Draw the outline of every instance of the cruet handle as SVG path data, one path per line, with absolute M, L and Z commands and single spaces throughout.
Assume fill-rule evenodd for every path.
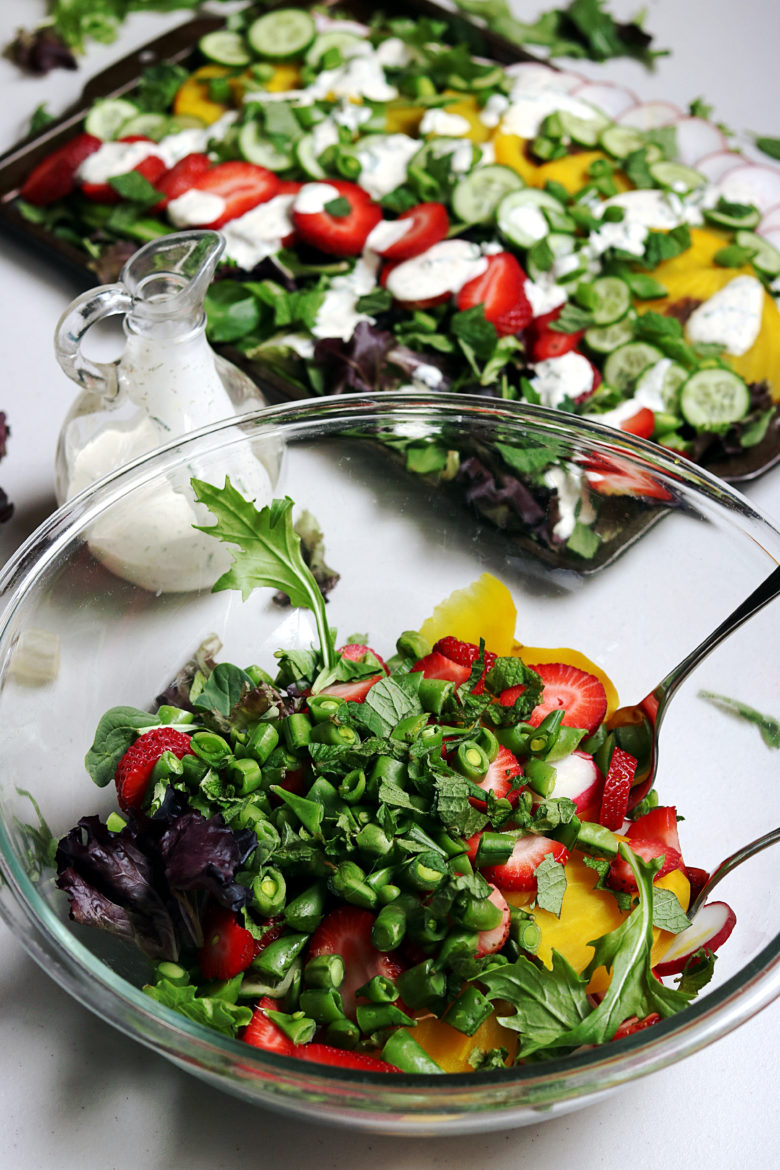
M 84 355 L 81 348 L 82 339 L 90 327 L 106 317 L 119 314 L 126 315 L 132 310 L 133 299 L 123 284 L 111 284 L 91 289 L 74 300 L 61 317 L 55 331 L 55 354 L 62 369 L 73 381 L 108 402 L 116 396 L 118 384 L 117 373 L 117 363 L 100 363 L 91 360 Z

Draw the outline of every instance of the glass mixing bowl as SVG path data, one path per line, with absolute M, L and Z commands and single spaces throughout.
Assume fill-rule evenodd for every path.
M 210 592 L 221 565 L 190 530 L 189 475 L 221 485 L 226 474 L 258 491 L 290 496 L 315 516 L 325 536 L 327 562 L 341 574 L 327 610 L 342 636 L 365 630 L 380 654 L 391 653 L 399 631 L 418 627 L 442 599 L 488 570 L 508 585 L 518 609 L 517 639 L 529 645 L 577 647 L 607 671 L 625 704 L 638 701 L 772 570 L 780 556 L 780 532 L 737 493 L 692 465 L 642 442 L 561 413 L 474 398 L 400 395 L 309 402 L 267 410 L 196 433 L 98 483 L 52 516 L 7 565 L 0 583 L 4 607 L 0 629 L 0 836 L 2 913 L 29 952 L 55 980 L 99 1016 L 211 1084 L 246 1100 L 309 1118 L 391 1133 L 452 1133 L 536 1123 L 595 1100 L 615 1087 L 674 1062 L 732 1030 L 780 993 L 780 905 L 771 850 L 749 861 L 722 887 L 739 920 L 716 965 L 716 977 L 689 1009 L 636 1035 L 562 1059 L 488 1072 L 443 1076 L 386 1076 L 331 1069 L 270 1054 L 208 1031 L 150 1000 L 140 989 L 148 975 L 146 961 L 128 946 L 69 922 L 66 897 L 55 887 L 38 821 L 39 813 L 57 838 L 85 815 L 112 809 L 111 792 L 95 789 L 82 764 L 99 718 L 113 704 L 148 707 L 208 634 L 219 635 L 223 660 L 271 665 L 274 648 L 312 641 L 311 615 L 274 605 L 270 590 L 258 590 L 245 604 L 234 591 Z M 700 687 L 727 694 L 768 712 L 780 710 L 780 632 L 770 605 L 713 652 L 677 694 L 663 725 L 658 782 L 662 803 L 675 803 L 684 817 L 685 861 L 706 868 L 778 823 L 777 763 L 754 726 L 725 714 L 699 696 Z M 511 470 L 529 466 L 538 485 L 550 460 L 581 489 L 583 470 L 633 484 L 634 495 L 595 495 L 606 556 L 584 559 L 561 543 L 557 552 L 536 539 L 567 515 L 545 488 L 524 496 Z M 411 474 L 406 461 L 428 472 Z

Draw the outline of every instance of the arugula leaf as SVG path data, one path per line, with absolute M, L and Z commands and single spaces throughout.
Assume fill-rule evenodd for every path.
M 197 988 L 190 984 L 183 986 L 166 979 L 161 979 L 153 985 L 144 986 L 143 991 L 151 998 L 159 1003 L 176 1011 L 195 1022 L 234 1038 L 239 1029 L 249 1023 L 252 1017 L 252 1009 L 245 1005 L 238 1005 L 218 996 L 203 996 L 197 994 Z
M 709 700 L 726 712 L 752 723 L 757 726 L 764 741 L 768 747 L 776 749 L 780 748 L 780 719 L 768 714 L 763 714 L 738 700 L 719 694 L 705 690 L 699 690 L 700 696 Z
M 552 969 L 540 966 L 523 955 L 514 962 L 480 974 L 479 979 L 489 999 L 507 1000 L 517 1010 L 514 1016 L 499 1015 L 499 1022 L 504 1026 L 522 1034 L 521 1057 L 555 1046 L 562 1037 L 586 1022 L 591 1012 L 591 1006 L 586 990 L 588 980 L 577 973 L 560 952 L 552 951 Z
M 304 561 L 300 548 L 300 539 L 294 530 L 291 516 L 293 501 L 289 498 L 277 499 L 260 511 L 237 491 L 226 476 L 224 488 L 220 488 L 193 477 L 191 481 L 197 500 L 206 505 L 218 520 L 213 526 L 195 526 L 201 531 L 227 543 L 238 545 L 239 551 L 233 553 L 233 565 L 214 585 L 213 592 L 236 587 L 245 601 L 256 587 L 265 585 L 282 591 L 290 598 L 291 604 L 311 610 L 314 614 L 325 671 L 332 670 L 335 663 L 335 649 L 325 612 L 325 602 L 313 574 Z
M 100 718 L 93 743 L 85 757 L 85 765 L 94 783 L 102 788 L 113 780 L 119 761 L 136 737 L 138 731 L 151 727 L 160 725 L 160 717 L 130 706 L 117 706 L 111 708 Z

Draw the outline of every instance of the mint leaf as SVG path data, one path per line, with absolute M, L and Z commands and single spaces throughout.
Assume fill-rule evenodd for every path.
M 756 725 L 765 743 L 768 747 L 776 749 L 780 748 L 780 719 L 768 714 L 764 714 L 738 700 L 719 694 L 705 690 L 700 690 L 700 696 L 712 702 L 726 712 Z
M 756 136 L 754 140 L 758 149 L 768 156 L 776 160 L 780 160 L 780 138 L 761 136 Z
M 389 736 L 400 720 L 408 716 L 422 713 L 423 709 L 417 695 L 421 675 L 413 675 L 389 676 L 382 679 L 369 690 L 363 703 L 355 704 L 354 719 L 367 728 L 374 734 L 381 737 Z
M 537 905 L 560 918 L 563 898 L 567 884 L 564 865 L 555 860 L 552 854 L 547 854 L 534 872 L 537 882 Z
M 653 895 L 653 925 L 658 928 L 674 934 L 678 934 L 690 926 L 690 921 L 674 891 L 656 885 Z
M 352 207 L 349 201 L 344 196 L 340 196 L 335 199 L 331 200 L 324 205 L 324 211 L 333 217 L 338 218 L 344 218 L 351 214 Z
M 145 176 L 136 170 L 128 173 L 114 176 L 108 179 L 109 185 L 125 200 L 143 207 L 151 206 L 159 202 L 161 198 L 161 194 Z
M 224 488 L 220 488 L 195 478 L 191 482 L 197 500 L 205 505 L 218 520 L 213 526 L 195 526 L 201 531 L 226 543 L 237 545 L 239 551 L 233 553 L 233 565 L 214 585 L 213 592 L 234 588 L 240 591 L 245 601 L 256 587 L 265 586 L 280 590 L 288 596 L 292 605 L 309 609 L 314 613 L 324 667 L 327 672 L 335 665 L 335 651 L 325 612 L 325 603 L 314 576 L 302 557 L 299 538 L 294 530 L 291 516 L 293 501 L 289 498 L 277 499 L 260 511 L 237 491 L 226 476 Z

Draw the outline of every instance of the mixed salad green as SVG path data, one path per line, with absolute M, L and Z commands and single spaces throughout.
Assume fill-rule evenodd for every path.
M 532 663 L 445 635 L 432 646 L 417 632 L 404 631 L 387 663 L 357 635 L 338 649 L 317 586 L 301 555 L 287 498 L 259 511 L 232 488 L 193 481 L 196 494 L 217 519 L 203 530 L 233 546 L 234 562 L 214 589 L 277 588 L 314 615 L 317 645 L 278 651 L 275 673 L 215 661 L 207 651 L 163 693 L 154 712 L 115 706 L 101 720 L 85 763 L 97 785 L 115 783 L 121 812 L 84 818 L 56 847 L 57 884 L 69 897 L 71 918 L 135 941 L 153 963 L 146 994 L 200 1024 L 283 1056 L 374 1072 L 438 1073 L 489 1069 L 560 1056 L 631 1034 L 683 1009 L 711 976 L 715 950 L 734 927 L 734 913 L 722 903 L 709 905 L 706 930 L 690 924 L 684 907 L 705 876 L 682 861 L 675 808 L 660 806 L 643 779 L 647 742 L 639 728 L 612 726 L 613 691 L 606 677 L 565 660 Z

